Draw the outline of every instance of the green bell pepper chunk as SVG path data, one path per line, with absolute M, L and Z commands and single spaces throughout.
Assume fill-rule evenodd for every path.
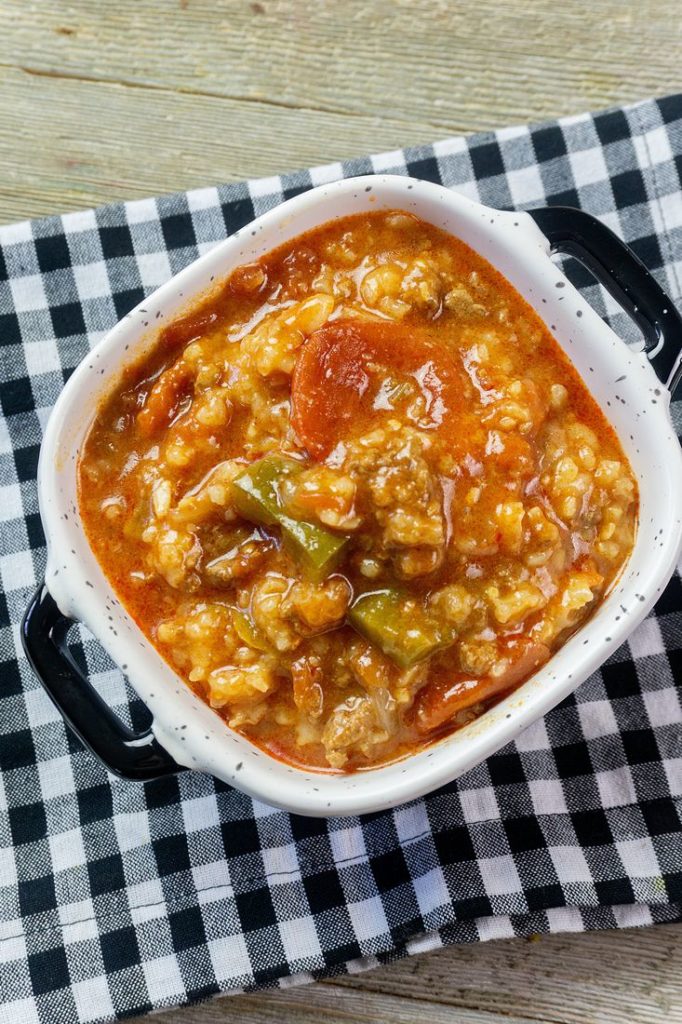
M 272 653 L 272 648 L 263 635 L 253 622 L 248 614 L 236 608 L 232 608 L 232 620 L 234 629 L 240 639 L 251 648 L 267 653 Z
M 296 461 L 273 453 L 248 466 L 232 483 L 232 493 L 235 506 L 243 517 L 253 522 L 267 526 L 279 526 L 284 546 L 313 580 L 319 580 L 331 573 L 340 560 L 348 543 L 348 538 L 336 534 L 314 523 L 296 519 L 286 514 L 281 507 L 279 488 L 282 481 L 300 473 L 302 468 Z
M 399 590 L 388 588 L 383 590 L 363 594 L 358 597 L 349 611 L 348 620 L 357 631 L 378 647 L 401 668 L 409 668 L 452 643 L 454 638 L 451 632 L 441 627 L 428 613 L 424 607 L 405 597 Z

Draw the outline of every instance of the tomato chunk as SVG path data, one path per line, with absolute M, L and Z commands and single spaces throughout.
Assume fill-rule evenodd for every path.
M 200 336 L 218 322 L 218 314 L 214 311 L 209 311 L 186 316 L 173 321 L 164 328 L 161 337 L 163 345 L 173 349 L 186 345 L 193 339 Z
M 148 395 L 144 406 L 137 416 L 137 423 L 143 437 L 150 437 L 162 428 L 166 428 L 176 412 L 184 393 L 188 390 L 192 376 L 192 368 L 181 358 L 163 371 L 154 383 Z
M 550 656 L 550 650 L 543 644 L 521 639 L 511 642 L 495 670 L 486 676 L 474 678 L 460 674 L 437 677 L 427 684 L 417 695 L 414 707 L 414 720 L 418 731 L 423 735 L 427 735 L 449 722 L 456 714 L 481 702 L 511 690 L 547 662 Z
M 415 396 L 421 394 L 424 406 L 424 418 L 430 428 L 450 427 L 468 382 L 451 353 L 414 327 L 389 321 L 335 320 L 310 335 L 299 355 L 292 380 L 292 423 L 298 437 L 313 458 L 324 459 L 339 441 L 370 426 L 377 419 L 387 415 L 386 405 L 382 400 L 382 386 L 388 376 L 398 374 L 412 383 Z

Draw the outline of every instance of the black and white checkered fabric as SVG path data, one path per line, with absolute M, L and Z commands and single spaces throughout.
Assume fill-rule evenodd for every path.
M 190 772 L 143 786 L 114 779 L 72 738 L 29 669 L 20 647 L 17 624 L 44 569 L 45 552 L 34 486 L 41 431 L 66 378 L 95 342 L 142 297 L 235 229 L 295 192 L 341 177 L 385 170 L 435 180 L 495 207 L 526 207 L 549 203 L 583 206 L 624 237 L 678 302 L 682 296 L 682 95 L 602 113 L 463 138 L 283 176 L 16 224 L 0 230 L 0 869 L 0 1020 L 13 1024 L 103 1021 L 226 992 L 308 980 L 446 944 L 541 932 L 621 927 L 682 919 L 682 715 L 677 681 L 682 682 L 682 585 L 676 575 L 653 613 L 608 663 L 570 698 L 488 761 L 429 798 L 363 819 L 306 820 L 263 806 L 207 776 Z M 146 713 L 92 639 L 81 633 L 76 644 L 105 700 L 140 726 Z M 617 313 L 584 272 L 575 278 L 602 313 Z

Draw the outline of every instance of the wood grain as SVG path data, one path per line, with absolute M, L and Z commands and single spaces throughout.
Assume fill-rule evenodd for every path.
M 342 0 L 118 0 L 115 5 L 96 0 L 2 0 L 0 7 L 0 222 L 297 168 L 477 130 L 575 113 L 682 88 L 680 0 L 598 0 L 558 3 L 554 0 Z M 535 943 L 517 940 L 446 949 L 364 974 L 306 987 L 234 997 L 158 1015 L 159 1024 L 215 1024 L 239 1019 L 242 1024 L 386 1024 L 442 1024 L 664 1024 L 682 1024 L 682 925 L 628 932 L 546 937 Z
M 2 92 L 0 222 L 124 198 L 271 173 L 425 141 L 452 134 L 576 112 L 682 87 L 680 0 L 596 0 L 561 4 L 553 0 L 477 0 L 476 4 L 444 0 L 319 0 L 312 4 L 297 0 L 120 0 L 114 5 L 91 0 L 63 3 L 4 0 L 0 6 L 0 88 Z
M 177 1010 L 154 1017 L 158 1024 L 220 1024 L 239 1019 L 240 1024 L 351 1024 L 358 1021 L 368 1024 L 456 1024 L 605 1024 L 679 1024 L 682 1020 L 681 978 L 682 970 L 682 926 L 674 925 L 650 929 L 545 937 L 536 941 L 509 940 L 445 949 L 356 976 L 310 986 L 222 999 L 203 1006 Z
M 61 79 L 0 67 L 2 110 L 0 121 L 0 150 L 3 172 L 0 178 L 0 222 L 71 209 L 80 209 L 116 199 L 139 197 L 273 173 L 276 167 L 293 169 L 323 162 L 319 138 L 335 138 L 337 148 L 330 156 L 362 152 L 371 136 L 379 149 L 395 147 L 395 140 L 410 131 L 399 121 L 346 117 L 333 113 L 287 109 L 264 103 L 246 103 L 207 96 L 200 99 L 184 93 L 124 87 L 114 83 Z M 433 129 L 422 125 L 423 138 L 433 134 Z M 420 129 L 412 125 L 413 142 Z M 256 122 L 260 143 L 253 138 Z M 105 132 L 101 126 L 104 119 L 110 125 Z

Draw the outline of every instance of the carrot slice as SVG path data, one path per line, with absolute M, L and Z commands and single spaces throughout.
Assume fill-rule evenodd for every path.
M 378 399 L 382 383 L 392 372 L 410 378 L 424 399 L 425 415 L 430 427 L 452 426 L 452 417 L 461 403 L 462 391 L 469 384 L 451 354 L 412 326 L 385 321 L 340 320 L 331 322 L 309 336 L 299 355 L 292 380 L 292 423 L 298 437 L 313 458 L 322 459 L 342 440 L 352 432 L 358 433 L 386 413 L 386 407 Z

